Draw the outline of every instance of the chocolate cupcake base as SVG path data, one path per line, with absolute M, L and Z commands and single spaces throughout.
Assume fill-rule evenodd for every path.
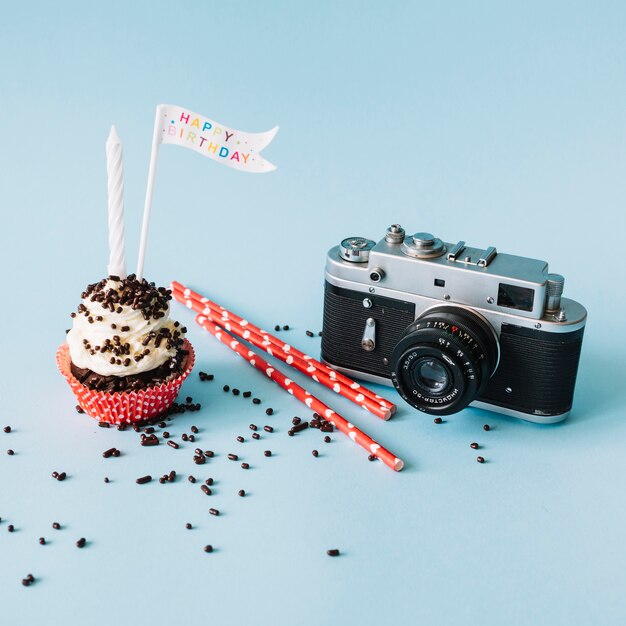
M 82 384 L 92 390 L 106 392 L 118 392 L 135 391 L 160 385 L 174 379 L 182 374 L 184 370 L 184 365 L 188 351 L 181 348 L 175 356 L 169 359 L 160 366 L 151 370 L 137 374 L 125 376 L 105 376 L 97 373 L 87 368 L 79 368 L 72 362 L 70 366 L 72 375 Z

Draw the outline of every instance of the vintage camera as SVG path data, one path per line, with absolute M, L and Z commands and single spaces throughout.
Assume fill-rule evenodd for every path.
M 540 423 L 554 423 L 566 418 L 571 408 L 587 312 L 581 304 L 562 297 L 564 277 L 549 273 L 547 262 L 497 252 L 495 246 L 483 250 L 467 246 L 462 240 L 453 245 L 421 231 L 409 237 L 401 226 L 393 224 L 379 243 L 360 237 L 349 237 L 330 250 L 327 257 L 323 321 L 322 360 L 345 374 L 376 382 L 392 383 L 405 401 L 420 411 L 436 415 L 450 415 L 470 405 Z

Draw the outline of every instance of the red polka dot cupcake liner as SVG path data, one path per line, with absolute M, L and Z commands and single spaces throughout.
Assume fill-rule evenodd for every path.
M 174 379 L 156 386 L 134 391 L 112 393 L 93 390 L 83 385 L 71 372 L 71 359 L 68 345 L 64 344 L 59 347 L 56 354 L 57 365 L 61 373 L 66 379 L 75 396 L 80 407 L 91 417 L 100 421 L 113 424 L 142 422 L 156 417 L 162 414 L 172 406 L 179 392 L 183 382 L 191 372 L 195 361 L 195 355 L 192 345 L 186 339 L 182 348 L 188 352 L 185 360 L 183 372 Z

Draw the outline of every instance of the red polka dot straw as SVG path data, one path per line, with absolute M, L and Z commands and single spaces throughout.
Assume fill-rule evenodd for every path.
M 233 333 L 247 340 L 311 377 L 315 380 L 354 402 L 383 419 L 388 419 L 395 413 L 397 406 L 344 375 L 336 371 L 274 336 L 262 330 L 246 320 L 175 281 L 171 285 L 174 298 L 191 309 L 206 316 L 223 327 L 228 323 Z M 262 338 L 261 345 L 252 340 Z
M 287 344 L 281 349 L 270 342 L 267 334 L 261 335 L 233 321 L 227 321 L 214 314 L 206 314 L 206 318 L 237 336 L 242 338 L 271 355 L 283 361 L 309 376 L 317 382 L 329 388 L 383 419 L 388 419 L 392 416 L 390 410 L 384 408 L 364 395 L 360 387 L 352 388 L 337 380 L 332 379 L 328 375 L 292 353 L 291 347 Z
M 296 383 L 272 366 L 258 354 L 247 348 L 221 327 L 210 321 L 206 316 L 198 315 L 195 320 L 224 344 L 228 346 L 257 369 L 307 406 L 321 415 L 326 419 L 336 428 L 348 436 L 368 452 L 396 471 L 400 471 L 404 466 L 404 462 L 372 439 L 366 434 Z

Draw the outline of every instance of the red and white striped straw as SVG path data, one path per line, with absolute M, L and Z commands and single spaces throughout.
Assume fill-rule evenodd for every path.
M 376 413 L 385 420 L 396 412 L 396 405 L 356 382 L 274 336 L 259 328 L 244 319 L 177 282 L 173 281 L 171 285 L 174 298 L 197 312 L 206 315 L 212 314 L 220 316 L 222 320 L 219 324 L 223 326 L 226 321 L 234 322 L 264 337 L 264 339 L 281 350 L 310 364 L 304 372 L 311 377 L 314 372 L 310 372 L 310 366 L 325 374 L 329 378 L 353 390 L 358 390 L 357 395 L 361 394 L 372 403 L 381 407 L 382 413 Z M 360 404 L 367 410 L 371 410 L 362 403 Z
M 404 462 L 356 427 L 317 398 L 273 367 L 259 355 L 253 351 L 248 349 L 219 326 L 202 315 L 197 315 L 196 319 L 197 323 L 214 335 L 218 340 L 229 347 L 272 380 L 311 409 L 321 415 L 336 428 L 345 434 L 367 451 L 396 471 L 400 471 L 404 466 Z
M 292 366 L 299 371 L 308 375 L 314 380 L 355 403 L 381 418 L 386 420 L 391 417 L 390 409 L 384 409 L 377 403 L 372 401 L 357 389 L 353 389 L 338 381 L 332 379 L 320 370 L 316 369 L 308 362 L 292 354 L 290 350 L 285 349 L 281 350 L 267 339 L 267 335 L 263 336 L 231 320 L 225 320 L 212 312 L 207 314 L 205 311 L 206 317 L 211 321 L 266 352 Z

